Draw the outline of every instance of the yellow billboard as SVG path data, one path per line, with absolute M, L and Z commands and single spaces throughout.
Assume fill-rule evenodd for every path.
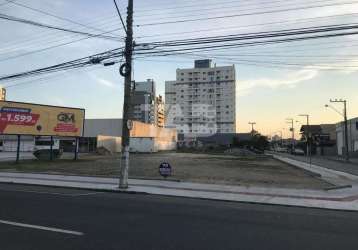
M 83 135 L 85 113 L 84 109 L 71 108 L 36 104 L 7 101 L 0 101 L 0 134 L 38 135 L 79 137 Z

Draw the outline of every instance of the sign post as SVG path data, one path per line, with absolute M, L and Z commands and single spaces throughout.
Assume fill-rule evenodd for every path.
M 16 159 L 16 163 L 20 162 L 19 161 L 20 155 L 20 144 L 21 140 L 20 142 L 21 136 L 19 135 L 17 135 L 17 148 Z
M 50 161 L 54 160 L 53 159 L 53 145 L 54 141 L 53 140 L 53 136 L 51 136 L 50 139 Z

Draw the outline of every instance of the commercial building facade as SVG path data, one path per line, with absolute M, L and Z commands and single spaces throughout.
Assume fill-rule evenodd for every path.
M 177 134 L 176 129 L 161 128 L 152 124 L 135 121 L 133 123 L 133 127 L 130 132 L 130 152 L 154 152 L 166 150 L 175 150 L 177 146 Z M 97 147 L 103 147 L 113 152 L 120 152 L 121 148 L 122 119 L 86 119 L 85 126 L 84 138 L 95 138 L 97 142 Z
M 348 150 L 351 156 L 356 157 L 358 157 L 358 118 L 354 118 L 349 120 L 348 121 Z M 341 122 L 336 124 L 337 145 L 337 151 L 338 155 L 344 155 L 345 149 L 345 135 L 344 122 Z
M 210 135 L 217 133 L 236 133 L 236 77 L 234 65 L 230 66 L 220 66 L 212 65 L 211 60 L 196 60 L 194 68 L 176 70 L 176 81 L 167 81 L 165 86 L 166 100 L 166 105 L 167 127 L 176 127 L 179 133 L 189 137 L 194 137 Z
M 104 148 L 111 152 L 121 152 L 121 146 L 122 124 L 122 119 L 85 119 L 84 136 L 79 138 L 79 152 L 93 152 L 100 148 Z M 155 152 L 165 150 L 175 150 L 177 146 L 177 134 L 175 129 L 160 128 L 152 124 L 150 124 L 134 121 L 133 123 L 133 127 L 130 132 L 130 152 Z M 15 152 L 17 148 L 17 136 L 13 135 L 0 135 L 0 150 L 7 152 Z M 36 145 L 36 136 L 21 136 L 20 149 L 21 152 L 33 152 Z M 75 148 L 74 142 L 75 138 L 67 137 L 54 137 L 54 140 L 59 140 L 60 148 L 67 152 L 73 152 Z

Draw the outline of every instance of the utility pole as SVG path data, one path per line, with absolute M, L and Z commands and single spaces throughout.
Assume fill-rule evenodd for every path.
M 256 122 L 251 122 L 247 123 L 250 124 L 252 128 L 251 132 L 253 136 L 254 132 L 254 125 L 256 125 Z
M 126 25 L 126 36 L 125 53 L 124 51 L 125 59 L 125 63 L 121 66 L 120 71 L 121 75 L 125 77 L 124 88 L 124 100 L 123 109 L 122 132 L 122 150 L 120 175 L 119 188 L 123 189 L 128 188 L 128 181 L 129 159 L 129 153 L 130 133 L 131 125 L 130 116 L 131 94 L 132 72 L 132 65 L 133 43 L 133 0 L 128 0 L 127 14 Z
M 290 130 L 292 134 L 292 146 L 291 144 L 292 153 L 294 153 L 295 146 L 294 143 L 294 119 L 290 118 L 285 119 L 291 124 L 291 126 Z
M 348 128 L 347 111 L 347 101 L 345 100 L 339 99 L 332 100 L 331 98 L 330 102 L 333 103 L 343 103 L 344 105 L 343 115 L 344 119 L 344 125 L 345 143 L 345 160 L 348 161 L 349 161 L 349 157 L 348 134 Z
M 309 119 L 309 115 L 307 114 L 299 114 L 299 116 L 307 117 L 306 118 L 307 131 L 305 131 L 306 143 L 306 155 L 308 159 L 306 160 L 309 160 L 311 166 L 311 158 L 310 141 L 310 134 Z

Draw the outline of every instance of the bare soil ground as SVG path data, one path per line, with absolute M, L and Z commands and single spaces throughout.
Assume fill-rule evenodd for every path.
M 158 168 L 161 162 L 169 162 L 173 169 L 173 176 L 169 178 L 184 181 L 207 183 L 254 186 L 263 186 L 293 188 L 312 189 L 323 189 L 331 186 L 330 184 L 310 175 L 306 172 L 297 168 L 268 157 L 267 158 L 257 157 L 241 157 L 226 155 L 200 154 L 188 153 L 166 152 L 161 153 L 145 154 L 131 154 L 131 159 L 129 175 L 133 178 L 164 179 L 158 174 Z M 25 160 L 17 164 L 10 162 L 0 162 L 0 171 L 11 171 L 66 174 L 73 175 L 100 176 L 106 176 L 111 177 L 118 176 L 120 164 L 119 155 L 111 156 L 102 156 L 101 155 L 81 155 L 80 160 L 76 161 L 68 159 L 63 159 L 52 161 Z

